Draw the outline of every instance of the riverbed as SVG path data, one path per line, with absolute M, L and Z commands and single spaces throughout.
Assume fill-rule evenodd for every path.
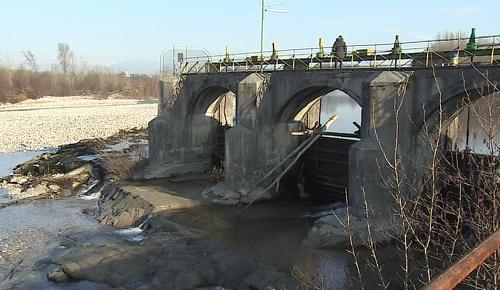
M 303 246 L 302 243 L 317 216 L 330 209 L 332 205 L 290 199 L 254 204 L 243 211 L 243 207 L 207 205 L 191 208 L 171 213 L 169 219 L 191 231 L 218 242 L 229 248 L 236 249 L 241 253 L 263 263 L 271 265 L 281 271 L 291 273 L 300 279 L 321 279 L 327 289 L 352 289 L 352 256 L 343 247 L 328 249 L 314 249 Z
M 326 249 L 314 249 L 305 247 L 302 243 L 314 220 L 332 210 L 337 204 L 292 198 L 283 200 L 256 203 L 245 209 L 243 207 L 214 205 L 209 202 L 203 202 L 198 206 L 161 213 L 170 221 L 199 236 L 215 242 L 240 253 L 244 256 L 294 277 L 300 283 L 319 285 L 324 289 L 356 289 L 359 285 L 355 282 L 357 275 L 352 256 L 346 247 L 341 247 Z M 107 226 L 99 225 L 92 214 L 83 214 L 82 209 L 87 209 L 91 212 L 97 208 L 96 200 L 86 200 L 76 197 L 36 201 L 26 204 L 10 206 L 0 210 L 0 289 L 111 289 L 108 285 L 90 282 L 66 283 L 57 284 L 47 280 L 47 273 L 56 267 L 51 261 L 73 249 L 90 244 L 119 245 L 123 243 L 138 243 L 144 239 L 148 240 L 147 232 L 137 228 L 133 229 L 117 230 Z M 143 184 L 178 192 L 186 191 L 186 187 L 193 187 L 189 194 L 184 196 L 194 199 L 201 198 L 202 181 L 197 189 L 187 183 L 174 184 L 170 182 L 157 181 Z M 18 163 L 43 152 L 24 152 L 0 155 L 0 163 L 3 171 L 9 171 Z M 367 263 L 369 254 L 360 250 L 361 270 L 367 282 L 377 285 L 376 275 L 370 275 Z M 381 262 L 389 266 L 391 253 L 381 253 Z M 182 264 L 190 261 L 178 261 Z
M 64 250 L 64 244 L 69 241 L 67 236 L 77 233 L 96 231 L 101 228 L 92 216 L 88 216 L 82 213 L 82 208 L 91 208 L 96 207 L 96 200 L 86 200 L 73 197 L 63 199 L 34 201 L 30 203 L 7 207 L 0 209 L 0 289 L 108 289 L 94 283 L 79 283 L 72 285 L 56 285 L 46 279 L 46 269 L 51 266 L 47 259 Z M 35 151 L 26 151 L 0 154 L 0 176 L 8 175 L 17 164 L 24 162 L 43 153 L 54 151 L 50 149 Z M 4 196 L 8 193 L 4 190 L 2 194 L 4 201 L 10 200 Z

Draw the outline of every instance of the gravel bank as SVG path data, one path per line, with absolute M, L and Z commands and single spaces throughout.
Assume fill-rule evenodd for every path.
M 82 139 L 105 137 L 112 135 L 121 129 L 137 127 L 146 127 L 148 122 L 157 115 L 157 103 L 153 101 L 148 101 L 128 99 L 97 99 L 90 97 L 46 97 L 38 100 L 30 100 L 15 104 L 0 105 L 0 153 L 27 150 L 33 150 L 48 147 L 56 147 L 60 145 L 77 142 Z

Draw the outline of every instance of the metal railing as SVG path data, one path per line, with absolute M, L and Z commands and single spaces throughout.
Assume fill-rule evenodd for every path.
M 211 60 L 201 57 L 188 57 L 181 65 L 180 74 L 222 73 L 239 72 L 259 72 L 289 70 L 329 70 L 334 69 L 342 63 L 343 69 L 395 69 L 441 67 L 445 66 L 454 67 L 474 64 L 489 65 L 499 65 L 500 59 L 500 35 L 476 37 L 477 48 L 467 49 L 468 38 L 460 38 L 437 40 L 402 42 L 396 48 L 394 43 L 365 44 L 348 46 L 346 56 L 342 59 L 334 54 L 324 53 L 325 48 L 320 47 L 312 48 L 285 49 L 281 50 L 265 51 L 262 58 L 260 52 L 253 52 L 216 55 L 211 56 Z
M 496 230 L 491 236 L 486 239 L 473 249 L 466 255 L 445 271 L 437 277 L 430 283 L 423 288 L 423 290 L 446 289 L 454 289 L 459 284 L 473 271 L 477 268 L 488 258 L 500 249 L 500 230 Z

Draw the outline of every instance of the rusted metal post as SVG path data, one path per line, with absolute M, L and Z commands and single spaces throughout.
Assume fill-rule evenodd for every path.
M 466 255 L 431 282 L 421 290 L 439 290 L 452 289 L 464 280 L 469 274 L 483 263 L 483 262 L 500 248 L 500 228 Z
M 425 66 L 427 69 L 429 65 L 429 58 L 430 48 L 430 44 L 428 41 L 427 46 L 426 57 L 426 61 Z
M 311 47 L 310 52 L 310 62 L 308 66 L 309 66 L 308 69 L 312 69 L 311 68 L 313 64 L 313 50 Z
M 246 52 L 245 57 L 245 72 L 248 72 L 248 55 Z
M 354 46 L 352 46 L 351 51 L 351 69 L 355 68 L 354 67 L 354 52 L 355 54 Z
M 491 56 L 490 64 L 493 65 L 494 63 L 495 47 L 495 37 L 493 37 L 492 47 Z

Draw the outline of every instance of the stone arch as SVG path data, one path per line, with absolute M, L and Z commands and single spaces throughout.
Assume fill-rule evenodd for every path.
M 418 135 L 422 134 L 425 130 L 426 126 L 429 130 L 428 133 L 435 133 L 438 128 L 435 124 L 439 124 L 440 118 L 444 127 L 445 126 L 464 109 L 471 104 L 483 97 L 483 94 L 475 88 L 470 88 L 457 92 L 453 92 L 453 93 L 441 98 L 442 102 L 435 102 L 429 110 L 425 110 L 417 123 L 417 129 Z M 432 99 L 439 100 L 439 95 L 430 97 Z
M 197 114 L 204 114 L 213 102 L 215 101 L 222 95 L 229 92 L 233 92 L 229 88 L 222 86 L 210 86 L 201 89 L 195 93 L 189 104 L 188 111 L 188 117 Z
M 300 158 L 290 175 L 289 181 L 295 184 L 299 197 L 345 202 L 349 189 L 349 152 L 352 145 L 360 140 L 356 127 L 352 124 L 352 131 L 347 134 L 343 132 L 329 132 L 321 138 L 317 139 L 305 152 Z M 345 89 L 341 86 L 331 85 L 317 85 L 305 86 L 295 86 L 285 101 L 278 104 L 275 109 L 276 114 L 275 118 L 276 130 L 280 130 L 281 138 L 289 140 L 286 144 L 288 153 L 298 146 L 303 142 L 306 142 L 313 131 L 310 123 L 300 120 L 296 131 L 288 124 L 289 136 L 285 136 L 283 127 L 294 120 L 297 115 L 312 107 L 311 103 L 323 98 L 332 92 L 339 91 L 359 106 L 359 117 L 356 121 L 361 122 L 362 99 L 350 89 Z M 321 119 L 323 109 L 316 107 L 318 121 L 324 122 L 325 119 Z M 339 96 L 333 95 L 333 102 Z M 350 119 L 352 115 L 341 116 Z M 275 152 L 283 149 L 275 148 Z M 318 159 L 318 155 L 323 157 Z
M 435 102 L 431 110 L 427 110 L 419 116 L 418 122 L 415 122 L 416 131 L 413 140 L 413 153 L 412 157 L 413 161 L 415 176 L 415 180 L 419 186 L 423 183 L 428 173 L 429 164 L 432 162 L 433 154 L 430 142 L 436 142 L 439 138 L 444 138 L 444 136 L 439 134 L 439 121 L 440 117 L 442 127 L 448 129 L 451 123 L 462 111 L 482 98 L 490 95 L 490 93 L 486 93 L 473 86 L 457 88 L 448 90 L 444 89 L 442 95 L 441 102 Z M 441 152 L 439 158 L 443 157 L 444 150 L 448 150 L 445 145 L 444 139 L 439 144 Z M 429 99 L 439 100 L 439 95 L 433 95 Z M 442 113 L 440 116 L 440 106 Z
M 188 142 L 192 148 L 198 148 L 200 159 L 207 160 L 209 168 L 217 167 L 219 169 L 224 168 L 225 152 L 225 135 L 227 130 L 232 122 L 223 122 L 209 113 L 208 115 L 209 110 L 216 110 L 214 107 L 220 106 L 221 102 L 220 100 L 230 94 L 232 98 L 236 99 L 236 94 L 228 86 L 213 85 L 204 87 L 193 93 L 193 96 L 188 105 L 186 117 L 188 136 Z M 235 105 L 230 117 L 232 119 L 235 114 Z M 224 105 L 228 104 L 224 101 Z
M 276 122 L 278 123 L 287 122 L 291 120 L 299 113 L 301 109 L 305 107 L 313 101 L 331 92 L 336 91 L 340 91 L 344 93 L 353 99 L 357 103 L 362 107 L 362 99 L 349 89 L 345 89 L 332 86 L 311 86 L 309 87 L 300 89 L 293 94 L 278 110 L 276 117 Z

